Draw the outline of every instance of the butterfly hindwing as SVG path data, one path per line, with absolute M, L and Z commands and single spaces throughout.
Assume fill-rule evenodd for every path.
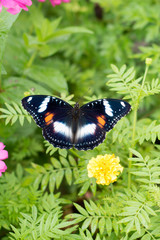
M 60 120 L 58 120 L 49 125 L 44 128 L 43 129 L 43 135 L 45 139 L 55 147 L 63 148 L 68 149 L 73 147 L 73 135 L 70 123 L 71 123 L 71 119 L 72 120 L 70 116 L 66 117 Z
M 93 148 L 101 143 L 105 138 L 105 136 L 106 132 L 104 131 L 98 126 L 97 122 L 93 119 L 87 116 L 87 114 L 83 114 L 83 112 L 79 119 L 77 131 L 75 135 L 75 145 L 74 145 L 76 149 L 81 150 L 93 149 Z
M 35 121 L 37 125 L 43 129 L 43 134 L 44 138 L 50 142 L 53 146 L 63 148 L 70 148 L 73 146 L 72 142 L 72 138 L 73 138 L 70 125 L 71 121 L 72 121 L 70 112 L 72 111 L 73 107 L 66 102 L 58 98 L 50 96 L 42 95 L 32 95 L 34 96 L 29 96 L 22 99 L 22 104 L 25 109 L 29 112 Z

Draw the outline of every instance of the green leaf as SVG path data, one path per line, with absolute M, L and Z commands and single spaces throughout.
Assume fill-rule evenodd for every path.
M 0 111 L 7 114 L 7 115 L 12 113 L 9 112 L 11 111 L 6 110 L 8 109 L 0 108 Z
M 151 215 L 154 215 L 155 217 L 156 214 L 153 209 L 146 205 L 144 205 L 144 208 L 146 211 L 147 212 Z
M 67 83 L 62 73 L 56 69 L 44 66 L 36 65 L 32 65 L 32 66 L 24 71 L 24 74 L 28 77 L 32 78 L 34 80 L 39 82 L 40 83 L 44 84 L 53 90 L 55 90 L 58 92 L 62 92 L 62 91 L 66 92 L 68 89 Z
M 21 179 L 23 175 L 23 169 L 21 165 L 19 163 L 16 168 L 16 173 L 19 179 Z
M 128 234 L 132 229 L 134 224 L 134 220 L 133 220 L 129 222 L 125 228 L 125 230 Z
M 91 230 L 92 234 L 94 234 L 97 228 L 98 220 L 98 218 L 96 217 L 94 218 L 93 219 L 91 223 Z
M 144 217 L 141 213 L 138 213 L 138 217 L 140 221 L 143 225 L 144 226 L 147 228 L 148 228 L 148 225 L 145 218 Z
M 49 189 L 52 194 L 54 191 L 56 178 L 55 180 L 55 173 L 53 173 L 50 175 L 49 182 Z
M 63 179 L 64 175 L 64 171 L 65 170 L 61 169 L 57 172 L 56 177 L 56 188 L 58 189 Z
M 82 225 L 82 230 L 83 230 L 87 229 L 90 224 L 91 224 L 92 218 L 93 217 L 88 217 L 90 218 L 86 218 Z
M 60 162 L 55 158 L 51 158 L 51 161 L 55 169 L 56 168 L 58 169 L 62 167 Z
M 142 177 L 147 176 L 149 177 L 149 173 L 147 172 L 138 171 L 136 172 L 131 172 L 131 174 L 133 174 L 137 176 L 144 176 Z
M 12 106 L 6 103 L 5 104 L 8 109 L 13 115 L 16 114 L 17 114 L 13 107 L 10 107 Z
M 110 218 L 107 218 L 106 221 L 106 227 L 108 235 L 110 236 L 112 231 L 112 222 Z
M 113 219 L 112 225 L 116 235 L 117 237 L 119 232 L 119 227 L 116 219 Z
M 129 217 L 124 218 L 117 223 L 124 223 L 129 222 L 133 220 L 133 216 L 129 216 Z
M 17 115 L 16 115 L 12 117 L 11 121 L 11 125 L 12 125 L 17 121 L 18 117 Z
M 141 231 L 139 219 L 135 216 L 134 219 L 136 229 L 138 233 L 139 235 Z
M 87 217 L 89 217 L 89 216 L 86 210 L 79 205 L 75 203 L 74 204 L 74 205 L 81 214 Z
M 58 149 L 60 155 L 64 157 L 65 159 L 67 157 L 68 151 L 65 149 Z
M 39 174 L 36 178 L 33 184 L 33 185 L 36 190 L 38 189 L 43 175 L 41 174 Z
M 123 75 L 123 73 L 124 73 L 126 69 L 126 65 L 123 65 L 120 69 L 120 74 Z M 124 76 L 124 78 L 125 78 L 125 77 Z
M 150 223 L 150 219 L 147 212 L 143 209 L 142 208 L 141 213 L 145 219 L 146 221 L 146 222 Z
M 46 188 L 48 184 L 49 180 L 49 173 L 46 173 L 43 177 L 42 179 L 41 186 L 42 191 L 44 191 Z
M 24 122 L 24 116 L 19 116 L 19 121 L 21 126 L 23 126 Z M 30 119 L 31 121 L 31 118 Z
M 87 191 L 90 185 L 90 182 L 88 181 L 86 181 L 83 185 L 78 194 L 80 196 L 84 195 Z
M 143 240 L 151 240 L 151 238 L 150 234 L 146 234 L 140 239 Z
M 92 208 L 90 204 L 85 200 L 84 199 L 84 204 L 87 211 L 90 215 L 94 215 L 93 209 Z
M 75 166 L 73 167 L 77 166 L 75 159 L 70 155 L 69 155 L 68 159 L 71 166 Z
M 67 160 L 66 159 L 66 158 L 60 156 L 60 161 L 64 167 L 69 167 L 69 164 Z
M 1 63 L 2 65 L 2 60 L 5 48 L 6 38 L 7 40 L 7 35 L 9 31 L 13 24 L 16 20 L 19 15 L 19 14 L 14 15 L 9 13 L 10 12 L 7 12 L 5 8 L 2 8 L 2 10 L 0 14 L 0 76 L 2 72 Z
M 136 232 L 130 237 L 130 240 L 135 240 L 136 238 L 136 240 L 143 236 L 145 232 L 145 230 L 143 229 L 141 229 L 140 233 Z
M 83 27 L 69 27 L 62 29 L 58 30 L 52 34 L 47 38 L 48 42 L 53 40 L 58 37 L 63 36 L 70 34 L 77 33 L 86 33 L 90 34 L 94 33 L 92 31 L 87 29 Z
M 68 168 L 67 170 L 66 168 L 65 175 L 66 179 L 68 184 L 71 185 L 72 181 L 72 172 L 70 168 Z
M 37 218 L 37 210 L 36 206 L 33 206 L 32 209 L 32 217 L 35 222 Z
M 119 73 L 119 70 L 115 65 L 111 64 L 111 66 L 112 70 L 116 73 Z
M 134 154 L 134 155 L 143 160 L 143 158 L 141 154 L 135 150 L 131 148 L 128 149 Z
M 102 235 L 105 229 L 105 226 L 106 222 L 104 217 L 102 217 L 99 221 L 98 227 L 99 225 L 100 234 Z

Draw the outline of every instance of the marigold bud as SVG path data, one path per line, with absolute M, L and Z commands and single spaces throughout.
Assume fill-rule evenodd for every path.
M 145 63 L 147 64 L 145 65 L 149 65 L 148 66 L 152 64 L 152 58 L 146 58 Z

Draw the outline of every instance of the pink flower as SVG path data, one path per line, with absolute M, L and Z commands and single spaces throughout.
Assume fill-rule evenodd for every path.
M 53 7 L 54 6 L 59 5 L 63 2 L 66 3 L 70 2 L 70 0 L 50 0 L 50 1 Z M 37 0 L 40 2 L 45 2 L 45 0 Z
M 0 0 L 0 13 L 2 9 L 2 5 L 3 6 L 8 9 L 7 10 L 7 11 L 12 14 L 16 14 L 20 12 L 21 10 L 22 9 L 26 11 L 28 11 L 28 7 L 27 9 L 26 4 L 27 6 L 31 6 L 32 5 L 32 1 L 30 0 Z
M 6 147 L 5 146 L 1 141 L 0 143 L 0 177 L 2 174 L 2 172 L 5 172 L 7 168 L 6 164 L 3 162 L 3 160 L 8 158 L 8 152 L 6 150 L 2 150 Z

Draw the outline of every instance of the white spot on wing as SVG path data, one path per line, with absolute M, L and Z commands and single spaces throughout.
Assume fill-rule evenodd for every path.
M 120 102 L 123 107 L 125 107 L 125 103 L 122 101 Z
M 54 121 L 54 125 L 53 128 L 54 126 L 54 131 L 70 138 L 72 138 L 72 131 L 70 127 L 69 127 L 65 124 L 61 122 L 56 121 L 55 123 Z
M 88 135 L 94 135 L 96 128 L 96 124 L 88 124 L 78 129 L 76 135 L 76 139 L 80 139 L 87 136 Z
M 49 96 L 45 98 L 39 107 L 39 108 L 38 112 L 41 113 L 39 112 L 44 112 L 47 108 L 48 103 L 50 100 L 50 96 Z
M 32 99 L 32 97 L 29 97 L 27 101 L 28 102 L 30 102 Z
M 113 115 L 113 111 L 111 107 L 110 106 L 110 105 L 107 100 L 103 100 L 103 104 L 105 107 L 105 113 L 110 116 L 112 117 Z

